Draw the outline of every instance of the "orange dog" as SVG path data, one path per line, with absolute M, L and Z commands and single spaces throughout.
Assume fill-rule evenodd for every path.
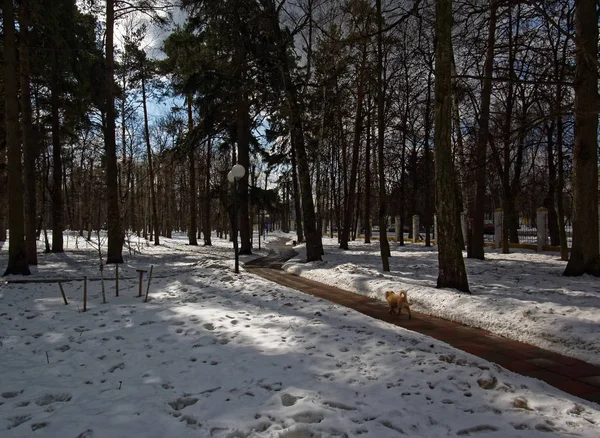
M 385 294 L 386 301 L 387 301 L 390 308 L 389 313 L 393 315 L 395 314 L 400 315 L 403 308 L 407 308 L 409 319 L 412 319 L 410 307 L 410 304 L 407 299 L 407 293 L 403 290 L 399 290 L 398 295 L 391 291 L 386 291 Z

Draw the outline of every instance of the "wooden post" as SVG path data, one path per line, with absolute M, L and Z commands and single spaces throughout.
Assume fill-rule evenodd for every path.
M 152 277 L 153 265 L 151 265 L 148 277 L 147 286 L 147 288 L 144 302 L 146 302 L 148 301 L 148 297 L 150 285 L 151 279 Z
M 116 297 L 120 296 L 119 295 L 119 265 L 117 262 L 116 267 Z
M 147 271 L 139 269 L 137 270 L 136 270 L 139 274 L 139 290 L 138 297 L 142 297 L 142 289 L 143 273 Z
M 62 297 L 64 301 L 65 305 L 68 305 L 68 302 L 63 288 L 62 283 L 60 280 L 58 283 Z
M 87 310 L 87 276 L 84 276 L 84 280 L 83 299 L 83 312 L 86 312 Z

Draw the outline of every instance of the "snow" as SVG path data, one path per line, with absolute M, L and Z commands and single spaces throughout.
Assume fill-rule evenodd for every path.
M 121 268 L 120 297 L 114 297 L 114 281 L 106 281 L 108 304 L 101 304 L 101 284 L 94 249 L 70 238 L 68 251 L 60 255 L 40 254 L 40 264 L 31 279 L 73 278 L 64 286 L 70 305 L 63 305 L 56 283 L 0 283 L 0 431 L 1 437 L 283 437 L 432 437 L 451 436 L 545 437 L 550 435 L 597 437 L 600 407 L 562 392 L 538 380 L 520 376 L 443 343 L 328 302 L 270 282 L 244 271 L 234 275 L 231 243 L 214 237 L 214 247 L 189 247 L 183 234 L 170 239 L 162 238 L 160 247 L 140 245 L 141 254 L 129 256 Z M 409 262 L 420 270 L 402 265 L 407 281 L 413 271 L 413 287 L 426 288 L 432 256 L 420 250 L 421 257 Z M 154 266 L 149 303 L 136 297 L 138 286 L 135 269 Z M 351 272 L 342 257 L 330 248 L 327 260 L 323 265 L 291 263 L 291 268 L 307 267 L 306 274 L 328 265 L 342 266 L 334 278 L 342 279 L 340 272 Z M 370 266 L 367 248 L 354 275 L 376 274 L 377 268 Z M 82 313 L 82 275 L 88 275 L 88 312 Z M 6 266 L 7 245 L 0 249 L 0 270 Z M 114 267 L 106 267 L 105 278 L 114 277 Z M 363 277 L 346 280 L 349 284 Z
M 438 271 L 437 246 L 428 248 L 421 244 L 408 244 L 401 246 L 391 242 L 390 272 L 382 272 L 378 240 L 369 245 L 358 241 L 350 242 L 350 251 L 340 250 L 336 239 L 324 238 L 325 255 L 322 262 L 305 263 L 305 247 L 296 247 L 299 255 L 284 265 L 284 269 L 308 278 L 360 294 L 384 300 L 384 291 L 405 289 L 413 310 L 487 330 L 493 333 L 594 364 L 600 365 L 600 284 L 595 277 L 562 277 L 566 262 L 561 261 L 558 253 L 537 253 L 529 250 L 511 249 L 511 254 L 503 254 L 498 250 L 486 248 L 486 261 L 464 258 L 472 295 L 461 294 L 454 290 L 435 289 Z

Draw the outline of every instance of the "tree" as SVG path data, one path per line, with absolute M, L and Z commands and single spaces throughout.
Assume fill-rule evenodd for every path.
M 37 221 L 36 194 L 36 169 L 35 162 L 37 154 L 37 146 L 33 136 L 33 131 L 31 97 L 29 47 L 31 43 L 29 33 L 31 6 L 31 2 L 21 2 L 19 18 L 20 42 L 19 46 L 20 56 L 20 88 L 21 92 L 20 101 L 22 116 L 22 137 L 24 158 L 25 188 L 25 227 L 26 251 L 29 265 L 37 265 L 37 253 L 36 230 Z
M 155 169 L 153 161 L 153 153 L 151 144 L 148 111 L 148 92 L 149 84 L 152 80 L 153 70 L 153 63 L 148 59 L 144 50 L 139 48 L 138 45 L 142 40 L 146 33 L 146 28 L 143 24 L 136 33 L 136 37 L 126 43 L 126 51 L 133 60 L 134 70 L 134 80 L 139 81 L 141 89 L 142 106 L 143 112 L 144 135 L 148 164 L 148 175 L 150 190 L 152 221 L 154 232 L 154 245 L 160 245 L 160 224 L 158 219 L 157 206 L 157 191 L 155 187 Z
M 120 215 L 120 205 L 118 185 L 118 173 L 116 147 L 115 126 L 116 111 L 114 105 L 115 96 L 114 75 L 114 27 L 115 13 L 114 8 L 115 0 L 106 0 L 106 48 L 105 52 L 106 60 L 106 96 L 105 107 L 106 119 L 104 133 L 104 137 L 106 160 L 106 180 L 107 210 L 108 243 L 106 264 L 123 263 L 122 250 L 124 239 Z
M 105 75 L 105 110 L 104 137 L 106 170 L 107 220 L 108 235 L 107 264 L 116 263 L 123 263 L 122 251 L 124 240 L 124 233 L 120 213 L 120 204 L 118 178 L 119 173 L 117 164 L 116 141 L 115 131 L 116 125 L 114 70 L 115 72 L 114 38 L 115 12 L 118 19 L 132 12 L 139 12 L 148 16 L 153 20 L 159 22 L 164 22 L 165 18 L 160 18 L 157 13 L 156 1 L 149 0 L 124 1 L 120 0 L 106 0 Z M 165 10 L 170 6 L 166 5 Z
M 436 207 L 438 218 L 438 253 L 439 267 L 437 283 L 437 288 L 453 288 L 466 292 L 470 292 L 461 247 L 462 238 L 459 217 L 459 206 L 457 202 L 457 183 L 453 163 L 451 142 L 452 108 L 451 67 L 452 59 L 451 37 L 452 23 L 452 0 L 438 0 L 436 4 L 436 37 L 437 41 L 435 67 L 435 158 Z
M 281 29 L 279 19 L 279 10 L 273 0 L 261 0 L 268 22 L 270 34 L 273 38 L 275 62 L 281 75 L 281 82 L 286 101 L 289 117 L 291 145 L 296 155 L 300 184 L 300 191 L 302 203 L 302 212 L 306 242 L 307 261 L 320 261 L 323 250 L 321 236 L 318 232 L 310 178 L 309 164 L 304 135 L 304 124 L 298 83 L 294 79 L 292 75 L 292 67 L 288 52 L 289 45 L 293 40 Z
M 489 138 L 489 122 L 493 67 L 496 26 L 496 0 L 491 0 L 490 5 L 489 25 L 482 91 L 481 96 L 481 104 L 479 118 L 479 126 L 474 156 L 475 172 L 475 193 L 469 198 L 468 213 L 468 220 L 469 226 L 467 248 L 467 257 L 484 260 L 484 242 L 483 237 L 486 176 L 487 149 Z
M 3 7 L 4 53 L 4 91 L 5 121 L 7 152 L 8 194 L 9 200 L 9 228 L 10 232 L 8 265 L 3 275 L 30 275 L 25 243 L 23 187 L 22 174 L 22 157 L 19 130 L 19 112 L 17 70 L 15 21 L 13 0 L 4 0 Z
M 574 188 L 573 213 L 573 239 L 571 255 L 564 273 L 565 276 L 579 276 L 585 274 L 600 276 L 598 215 L 598 122 L 599 102 L 598 95 L 598 14 L 595 0 L 579 0 L 576 4 L 576 28 L 575 41 L 576 47 L 575 58 L 576 62 L 575 85 L 575 123 L 574 168 L 573 184 Z
M 352 216 L 354 212 L 355 202 L 355 193 L 357 181 L 360 147 L 363 128 L 363 107 L 365 91 L 367 56 L 367 47 L 368 39 L 363 35 L 363 40 L 360 57 L 360 63 L 357 69 L 358 79 L 356 105 L 356 111 L 354 123 L 354 132 L 352 146 L 352 159 L 350 173 L 350 183 L 346 194 L 343 226 L 340 232 L 340 248 L 348 250 L 348 245 Z M 356 5 L 365 9 L 358 12 L 364 12 L 365 18 L 363 33 L 365 34 L 370 31 L 370 22 L 369 5 L 362 3 Z
M 382 260 L 383 271 L 389 272 L 390 268 L 389 264 L 390 250 L 389 243 L 387 239 L 386 192 L 385 182 L 384 147 L 385 124 L 384 111 L 384 84 L 383 77 L 384 73 L 383 60 L 383 18 L 381 6 L 381 0 L 376 0 L 377 16 L 377 63 L 376 72 L 377 94 L 376 98 L 377 104 L 377 141 L 378 159 L 379 181 L 379 208 L 380 248 Z

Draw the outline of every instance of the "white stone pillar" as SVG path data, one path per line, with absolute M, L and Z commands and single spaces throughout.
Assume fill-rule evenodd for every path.
M 400 230 L 400 216 L 398 215 L 396 216 L 395 217 L 395 239 L 397 243 L 400 242 L 400 234 L 402 230 Z
M 437 220 L 437 216 L 438 215 L 434 214 L 434 235 L 435 243 L 437 246 L 438 242 L 438 231 Z
M 497 208 L 494 213 L 494 243 L 496 248 L 500 248 L 502 243 L 503 215 L 503 211 L 501 208 Z
M 419 239 L 419 216 L 417 215 L 413 215 L 412 219 L 413 237 L 413 243 L 416 243 Z
M 468 233 L 467 226 L 466 214 L 465 212 L 461 212 L 460 219 L 461 217 L 461 225 L 463 240 L 463 248 L 466 248 L 467 244 L 467 231 Z
M 543 252 L 544 247 L 547 243 L 547 227 L 548 209 L 543 207 L 539 207 L 536 211 L 537 238 L 537 252 Z

